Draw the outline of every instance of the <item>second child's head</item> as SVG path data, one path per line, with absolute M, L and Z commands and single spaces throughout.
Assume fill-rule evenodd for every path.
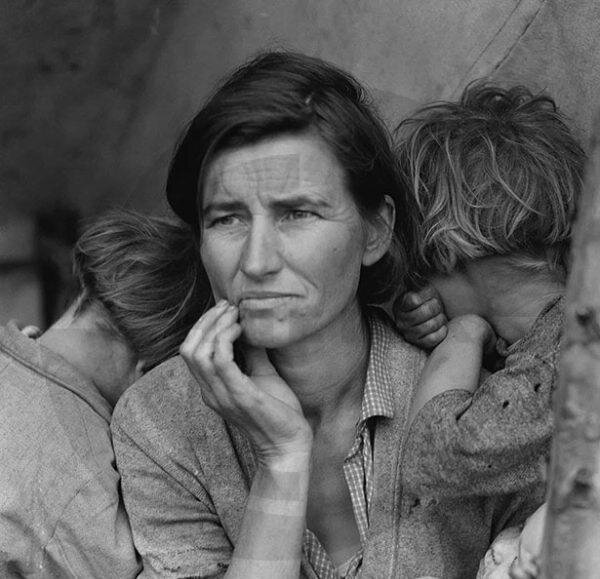
M 526 273 L 545 273 L 563 282 L 566 276 L 571 228 L 575 207 L 581 189 L 585 154 L 553 100 L 545 95 L 535 95 L 523 87 L 504 89 L 480 83 L 468 86 L 458 102 L 440 102 L 425 106 L 397 128 L 399 160 L 419 206 L 419 243 L 416 269 L 422 279 L 451 274 L 470 262 L 491 256 L 506 256 L 514 267 Z
M 188 332 L 207 307 L 211 299 L 210 289 L 202 273 L 193 236 L 188 227 L 175 221 L 124 210 L 114 210 L 99 218 L 89 225 L 78 240 L 73 251 L 73 269 L 79 283 L 79 294 L 73 306 L 75 317 L 92 312 L 98 326 L 106 331 L 115 339 L 126 343 L 135 358 L 143 361 L 143 370 L 147 371 L 175 355 Z

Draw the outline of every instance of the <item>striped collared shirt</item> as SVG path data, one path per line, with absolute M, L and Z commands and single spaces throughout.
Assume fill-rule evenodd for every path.
M 374 430 L 373 417 L 392 417 L 394 413 L 394 400 L 391 381 L 387 373 L 384 354 L 389 343 L 389 330 L 375 314 L 369 319 L 371 340 L 369 360 L 360 416 L 356 426 L 356 432 L 352 446 L 344 462 L 344 474 L 350 495 L 361 544 L 365 544 L 369 527 L 369 508 L 372 497 L 374 484 L 373 477 L 373 459 L 372 436 Z M 336 568 L 316 536 L 308 528 L 304 535 L 303 548 L 315 572 L 320 579 L 353 579 L 358 576 L 362 562 L 362 548 L 349 560 L 340 567 Z

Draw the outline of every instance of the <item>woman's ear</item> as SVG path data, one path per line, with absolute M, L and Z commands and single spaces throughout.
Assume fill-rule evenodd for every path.
M 367 241 L 363 256 L 362 262 L 363 266 L 368 266 L 372 265 L 381 259 L 389 249 L 393 234 L 393 230 L 395 219 L 395 206 L 393 200 L 389 195 L 385 195 L 384 200 L 377 212 L 376 217 L 367 221 Z

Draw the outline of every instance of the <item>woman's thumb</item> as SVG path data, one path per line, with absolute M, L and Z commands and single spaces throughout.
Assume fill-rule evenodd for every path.
M 245 348 L 244 354 L 246 369 L 249 376 L 263 376 L 275 374 L 277 373 L 269 358 L 265 348 L 250 347 Z

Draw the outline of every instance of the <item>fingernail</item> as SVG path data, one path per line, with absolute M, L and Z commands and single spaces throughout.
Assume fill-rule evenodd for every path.
M 216 307 L 220 308 L 224 308 L 228 303 L 226 299 L 220 299 L 216 305 Z

